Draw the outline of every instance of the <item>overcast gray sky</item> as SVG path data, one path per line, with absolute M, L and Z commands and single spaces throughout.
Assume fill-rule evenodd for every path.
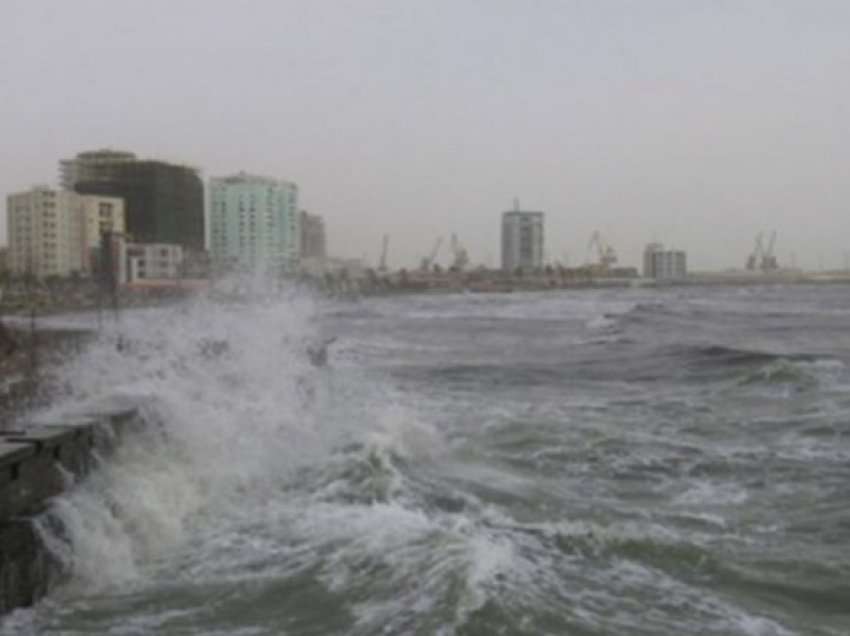
M 200 166 L 206 178 L 246 170 L 298 182 L 303 206 L 326 217 L 331 251 L 339 255 L 377 257 L 382 233 L 391 234 L 391 265 L 414 264 L 437 236 L 457 232 L 476 262 L 498 262 L 499 215 L 518 196 L 524 208 L 546 211 L 547 252 L 554 261 L 568 252 L 572 265 L 584 261 L 590 232 L 599 228 L 629 264 L 637 264 L 641 246 L 653 237 L 686 250 L 694 268 L 742 266 L 757 230 L 778 230 L 777 255 L 787 264 L 792 251 L 801 267 L 840 266 L 850 245 L 850 3 L 846 0 L 621 0 L 285 1 L 149 0 L 0 0 L 0 192 L 7 193 L 57 179 L 57 159 L 104 145 Z

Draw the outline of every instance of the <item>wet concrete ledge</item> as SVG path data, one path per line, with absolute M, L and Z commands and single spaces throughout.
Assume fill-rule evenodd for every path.
M 34 518 L 46 510 L 50 499 L 69 491 L 96 467 L 98 457 L 107 457 L 127 434 L 141 425 L 137 412 L 131 409 L 75 420 L 34 425 L 22 430 L 0 431 L 0 616 L 17 608 L 30 606 L 46 595 L 63 573 L 44 545 L 33 522 Z

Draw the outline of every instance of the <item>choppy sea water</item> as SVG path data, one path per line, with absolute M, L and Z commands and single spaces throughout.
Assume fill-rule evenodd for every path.
M 850 287 L 780 287 L 587 291 L 540 294 L 423 296 L 331 303 L 295 297 L 236 307 L 199 302 L 181 308 L 129 313 L 85 353 L 61 370 L 53 415 L 118 400 L 139 406 L 149 426 L 39 521 L 44 537 L 74 574 L 47 600 L 0 623 L 0 634 L 305 635 L 309 634 L 850 635 Z M 328 369 L 311 368 L 304 351 L 305 344 L 335 335 Z

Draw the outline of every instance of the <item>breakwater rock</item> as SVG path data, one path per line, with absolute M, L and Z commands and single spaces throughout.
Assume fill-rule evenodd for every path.
M 0 615 L 19 607 L 29 606 L 41 599 L 63 575 L 60 565 L 51 555 L 41 538 L 34 520 L 45 511 L 51 499 L 68 491 L 95 468 L 99 459 L 108 456 L 125 435 L 142 424 L 133 409 L 83 419 L 33 425 L 21 430 L 0 430 Z

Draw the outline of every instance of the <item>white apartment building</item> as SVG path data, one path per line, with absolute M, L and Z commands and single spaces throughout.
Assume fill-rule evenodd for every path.
M 155 243 L 148 244 L 128 243 L 126 247 L 125 275 L 121 282 L 133 282 L 143 280 L 175 280 L 180 278 L 183 261 L 183 247 L 177 244 Z
M 158 283 L 181 280 L 184 273 L 184 249 L 181 245 L 166 243 L 132 243 L 127 234 L 113 233 L 110 237 L 105 263 L 110 267 L 115 284 L 122 285 L 145 283 Z
M 101 244 L 101 237 L 108 232 L 123 235 L 126 231 L 125 204 L 122 198 L 91 195 L 80 195 L 83 218 L 82 234 L 85 256 L 88 261 L 88 266 L 84 271 L 89 274 L 95 270 L 97 257 Z
M 81 195 L 71 191 L 55 190 L 45 186 L 38 186 L 26 192 L 12 194 L 7 197 L 7 238 L 9 246 L 9 270 L 18 276 L 30 274 L 38 278 L 53 276 L 66 277 L 73 274 L 88 275 L 94 270 L 93 250 L 99 246 L 101 234 L 105 231 L 124 232 L 124 202 L 121 198 L 90 195 Z

